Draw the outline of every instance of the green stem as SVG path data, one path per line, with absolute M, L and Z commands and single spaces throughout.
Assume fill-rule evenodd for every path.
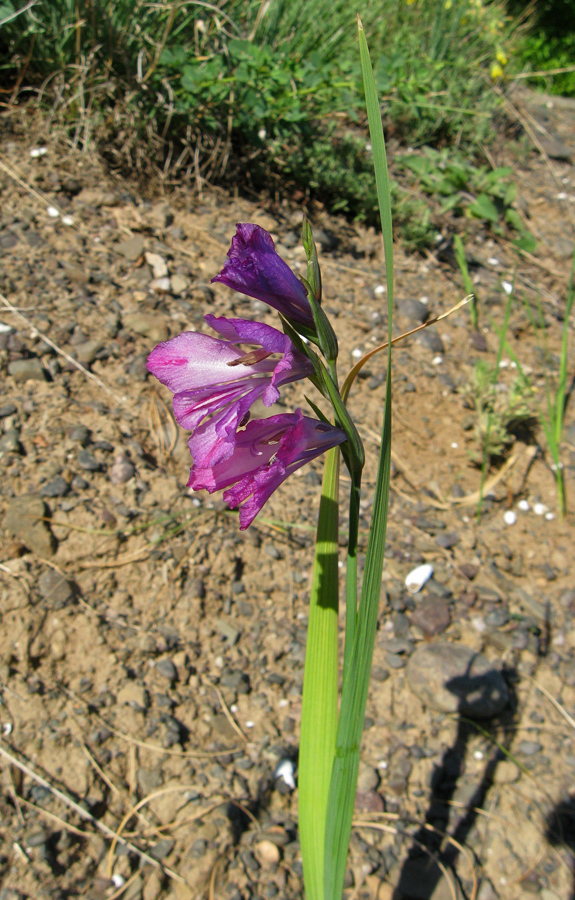
M 556 462 L 556 472 L 555 470 L 559 513 L 560 519 L 564 519 L 566 512 L 566 503 L 563 471 L 559 459 Z
M 326 458 L 319 515 L 309 614 L 308 632 L 305 663 L 299 759 L 299 834 L 303 860 L 306 900 L 324 900 L 324 862 L 326 813 L 330 782 L 335 751 L 338 705 L 338 521 L 339 448 L 329 450 Z
M 345 634 L 344 671 L 345 673 L 355 638 L 357 619 L 357 551 L 359 524 L 360 478 L 352 478 L 349 506 L 349 528 L 346 575 L 346 617 Z

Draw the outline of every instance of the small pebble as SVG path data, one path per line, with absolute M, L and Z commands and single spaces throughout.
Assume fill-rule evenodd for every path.
M 539 516 L 543 515 L 547 512 L 548 508 L 542 503 L 539 502 L 534 504 L 533 509 L 534 513 Z
M 296 786 L 295 775 L 295 766 L 292 760 L 288 758 L 284 758 L 278 763 L 274 772 L 274 781 L 283 781 L 290 790 L 295 790 Z M 249 722 L 245 724 L 249 726 Z
M 424 564 L 417 567 L 408 573 L 405 580 L 405 586 L 410 593 L 417 593 L 432 576 L 434 571 L 432 564 Z
M 500 261 L 497 258 L 493 257 L 489 257 L 487 261 L 489 265 L 490 265 L 495 267 L 500 265 Z
M 508 295 L 512 294 L 513 288 L 513 287 L 512 283 L 506 281 L 502 281 L 501 285 L 503 289 L 503 291 Z
M 517 520 L 517 514 L 512 510 L 508 510 L 504 513 L 503 517 L 505 524 L 509 526 L 516 524 Z
M 38 158 L 44 156 L 47 152 L 47 148 L 43 146 L 35 148 L 30 150 L 30 156 L 33 158 Z
M 529 501 L 528 501 L 524 499 L 519 501 L 517 505 L 519 510 L 523 512 L 525 512 L 529 511 L 530 507 Z
M 435 356 L 432 360 L 432 364 L 435 366 L 441 365 L 443 362 L 443 357 L 439 355 Z
M 550 512 L 547 512 L 545 515 L 545 519 L 548 521 L 552 521 L 555 517 L 554 513 Z
M 47 208 L 47 213 L 50 218 L 58 218 L 60 214 L 58 210 L 54 207 L 51 206 Z

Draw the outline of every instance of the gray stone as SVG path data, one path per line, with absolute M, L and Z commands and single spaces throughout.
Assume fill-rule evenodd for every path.
M 129 238 L 119 243 L 116 248 L 119 254 L 129 261 L 134 262 L 140 258 L 144 250 L 144 240 L 141 234 L 134 234 Z
M 429 316 L 429 311 L 426 305 L 420 301 L 415 299 L 407 299 L 400 301 L 397 305 L 398 314 L 416 323 L 421 324 L 425 322 Z
M 446 351 L 442 340 L 436 329 L 431 327 L 423 330 L 417 334 L 416 341 L 433 353 L 442 354 Z
M 5 453 L 18 453 L 22 452 L 22 446 L 20 442 L 20 433 L 15 429 L 9 429 L 2 437 L 0 440 L 0 452 Z
M 97 340 L 90 340 L 81 343 L 75 346 L 72 354 L 79 363 L 86 366 L 94 362 L 98 353 L 104 346 L 102 342 Z
M 38 581 L 38 590 L 45 601 L 54 609 L 60 609 L 65 607 L 73 600 L 74 594 L 74 589 L 72 583 L 55 570 L 50 568 L 41 575 Z
M 378 787 L 380 780 L 379 774 L 375 768 L 361 761 L 359 765 L 359 770 L 357 784 L 357 790 L 363 793 L 374 790 Z
M 539 138 L 541 145 L 546 154 L 552 159 L 562 161 L 570 162 L 573 156 L 573 150 L 556 137 L 541 135 Z
M 155 342 L 165 342 L 168 338 L 168 328 L 164 316 L 154 313 L 133 313 L 124 316 L 123 321 L 124 325 L 127 329 L 132 331 Z
M 137 780 L 143 795 L 146 796 L 163 785 L 163 778 L 161 770 L 158 766 L 151 769 L 140 767 L 136 773 Z
M 90 442 L 91 436 L 91 432 L 89 428 L 83 424 L 79 424 L 71 427 L 68 431 L 68 435 L 69 439 L 84 446 L 85 446 Z
M 437 597 L 430 597 L 422 600 L 412 615 L 412 621 L 423 633 L 429 637 L 441 633 L 446 630 L 450 623 L 450 615 L 448 603 L 445 599 Z
M 28 359 L 13 360 L 8 365 L 8 374 L 12 376 L 17 383 L 23 383 L 29 380 L 38 381 L 46 381 L 46 372 L 40 361 L 36 356 Z
M 532 756 L 538 754 L 542 750 L 542 746 L 538 741 L 523 740 L 519 742 L 516 748 L 516 752 L 522 755 L 527 756 Z
M 480 718 L 494 716 L 504 709 L 508 701 L 508 690 L 503 677 L 484 656 L 467 647 L 443 642 L 439 642 L 419 648 L 409 660 L 407 674 L 410 687 L 424 704 L 438 710 L 449 713 L 458 712 L 463 715 Z
M 63 497 L 69 492 L 70 486 L 62 476 L 57 476 L 57 477 L 46 483 L 40 488 L 39 493 L 40 497 Z
M 77 474 L 72 480 L 71 485 L 72 489 L 76 491 L 84 490 L 89 487 L 89 482 Z
M 216 629 L 228 643 L 231 647 L 236 644 L 240 635 L 240 630 L 234 626 L 231 622 L 225 619 L 217 619 L 213 625 Z
M 5 518 L 5 525 L 8 530 L 22 541 L 24 545 L 39 556 L 44 557 L 52 556 L 56 552 L 57 542 L 48 525 L 44 520 L 47 512 L 44 502 L 38 497 L 34 495 L 22 495 L 9 501 Z
M 479 352 L 486 352 L 488 348 L 487 342 L 485 337 L 482 333 L 477 331 L 473 331 L 470 335 L 470 341 L 474 349 Z
M 158 661 L 156 664 L 156 671 L 170 682 L 175 682 L 178 678 L 177 670 L 174 664 L 171 660 L 166 658 Z
M 77 461 L 80 468 L 87 471 L 99 471 L 101 468 L 101 463 L 95 458 L 93 454 L 86 450 L 84 448 L 78 452 Z
M 151 850 L 150 855 L 156 860 L 160 861 L 169 855 L 172 851 L 175 845 L 175 840 L 166 838 L 157 842 Z
M 389 667 L 393 669 L 400 669 L 405 667 L 407 663 L 407 657 L 398 654 L 390 653 L 386 653 L 386 662 Z
M 120 484 L 129 481 L 133 476 L 135 472 L 135 468 L 125 454 L 122 453 L 117 455 L 111 468 L 110 468 L 108 476 L 111 482 L 115 484 Z
M 8 403 L 0 406 L 0 418 L 4 418 L 13 415 L 17 412 L 17 407 L 12 403 Z
M 489 611 L 485 616 L 485 622 L 488 627 L 497 628 L 504 626 L 509 620 L 509 613 L 505 606 Z
M 435 543 L 440 547 L 446 549 L 450 549 L 460 542 L 460 535 L 456 532 L 449 532 L 451 533 L 441 534 L 437 535 L 435 539 Z

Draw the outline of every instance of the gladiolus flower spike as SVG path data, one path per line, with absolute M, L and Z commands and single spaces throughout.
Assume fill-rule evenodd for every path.
M 240 507 L 240 528 L 246 529 L 277 487 L 294 471 L 329 448 L 345 441 L 347 436 L 341 429 L 305 416 L 300 411 L 249 422 L 250 408 L 260 398 L 266 407 L 276 402 L 282 385 L 313 375 L 314 367 L 311 361 L 295 347 L 289 337 L 271 326 L 257 322 L 206 315 L 205 320 L 222 338 L 218 338 L 198 332 L 185 332 L 155 347 L 147 361 L 148 370 L 172 391 L 174 415 L 179 424 L 192 432 L 188 443 L 193 460 L 188 486 L 195 490 L 206 489 L 210 492 L 225 489 L 224 498 L 231 508 Z M 248 343 L 257 347 L 246 351 L 239 345 Z

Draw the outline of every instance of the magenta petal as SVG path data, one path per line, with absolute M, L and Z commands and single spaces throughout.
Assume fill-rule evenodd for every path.
M 228 254 L 228 259 L 221 273 L 213 278 L 212 282 L 220 282 L 239 292 L 263 301 L 289 318 L 304 325 L 313 325 L 313 318 L 304 286 L 290 268 L 277 253 L 271 235 L 257 224 L 239 223 Z
M 206 320 L 224 339 L 193 332 L 186 332 L 156 347 L 148 358 L 148 369 L 174 393 L 173 407 L 176 419 L 181 426 L 194 432 L 189 444 L 195 463 L 201 468 L 212 466 L 231 456 L 236 430 L 248 421 L 250 406 L 260 397 L 267 407 L 278 401 L 280 385 L 309 376 L 314 371 L 311 362 L 294 347 L 289 337 L 268 325 L 241 319 L 230 319 L 208 315 Z M 241 343 L 256 345 L 262 348 L 253 355 L 239 347 Z M 281 355 L 279 359 L 270 357 L 265 354 Z M 258 359 L 258 352 L 265 357 Z
M 189 486 L 195 489 L 204 488 L 211 492 L 225 488 L 224 499 L 232 509 L 240 506 L 240 526 L 242 530 L 248 527 L 272 494 L 286 478 L 303 465 L 328 449 L 346 440 L 346 434 L 334 426 L 303 416 L 300 409 L 292 414 L 284 414 L 250 422 L 244 431 L 237 432 L 234 449 L 229 458 L 211 467 L 193 466 L 190 475 Z

